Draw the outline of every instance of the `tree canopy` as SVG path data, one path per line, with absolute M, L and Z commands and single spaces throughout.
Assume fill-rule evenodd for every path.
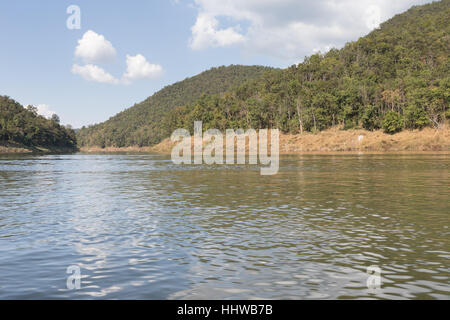
M 158 143 L 169 134 L 168 128 L 161 125 L 165 117 L 177 107 L 192 103 L 205 94 L 219 94 L 239 86 L 246 81 L 256 78 L 273 69 L 268 67 L 231 65 L 211 69 L 193 77 L 184 80 L 164 88 L 142 102 L 116 115 L 103 123 L 81 129 L 78 133 L 78 139 L 80 146 L 113 146 L 117 147 L 132 146 L 146 146 Z
M 76 149 L 76 136 L 74 131 L 59 124 L 59 116 L 53 115 L 51 119 L 46 119 L 45 117 L 38 115 L 36 107 L 32 106 L 25 108 L 17 102 L 7 96 L 0 96 L 0 142 L 7 143 L 14 143 L 29 147 L 63 148 L 72 149 Z
M 245 83 L 238 89 L 222 95 L 207 95 L 195 102 L 178 108 L 167 115 L 163 124 L 173 130 L 178 127 L 192 129 L 194 119 L 203 121 L 205 129 L 216 128 L 223 130 L 227 128 L 277 128 L 284 132 L 295 133 L 320 131 L 339 124 L 345 129 L 364 128 L 368 130 L 383 129 L 388 133 L 395 133 L 405 129 L 419 129 L 426 126 L 439 127 L 449 116 L 448 108 L 450 93 L 450 23 L 450 1 L 446 0 L 414 8 L 386 22 L 367 36 L 348 44 L 341 50 L 333 49 L 324 54 L 319 53 L 306 58 L 303 63 L 281 70 L 274 70 L 253 81 Z

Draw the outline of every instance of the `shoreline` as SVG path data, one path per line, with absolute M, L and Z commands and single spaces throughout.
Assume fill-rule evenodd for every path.
M 349 130 L 342 130 L 338 128 L 332 128 L 315 134 L 311 133 L 297 134 L 280 134 L 279 145 L 279 153 L 287 155 L 293 154 L 378 154 L 393 153 L 397 154 L 426 153 L 450 153 L 450 129 L 447 125 L 440 129 L 424 128 L 423 130 L 405 131 L 392 135 L 386 134 L 381 131 L 369 131 L 361 129 Z M 9 143 L 0 144 L 0 154 L 47 154 L 80 152 L 85 153 L 146 153 L 169 154 L 175 144 L 167 138 L 158 144 L 150 147 L 131 146 L 127 147 L 82 147 L 77 150 L 71 149 L 49 149 L 42 147 L 29 147 L 17 144 Z
M 311 133 L 297 134 L 284 134 L 280 133 L 279 148 L 280 154 L 357 154 L 361 153 L 370 154 L 399 153 L 411 154 L 412 153 L 450 153 L 450 129 L 446 126 L 440 129 L 424 128 L 423 130 L 403 131 L 394 135 L 385 134 L 381 131 L 368 131 L 360 129 L 352 130 L 341 130 L 337 128 L 332 128 L 315 134 Z M 147 153 L 170 154 L 173 147 L 177 143 L 174 143 L 168 138 L 156 145 L 151 147 L 141 147 L 135 146 L 122 148 L 112 147 L 101 148 L 99 147 L 86 147 L 80 148 L 80 152 L 85 153 Z
M 9 143 L 0 144 L 0 155 L 17 154 L 56 154 L 60 153 L 64 154 L 73 153 L 79 151 L 79 149 L 61 148 L 57 148 L 49 149 L 45 147 L 34 147 L 24 146 L 19 144 Z

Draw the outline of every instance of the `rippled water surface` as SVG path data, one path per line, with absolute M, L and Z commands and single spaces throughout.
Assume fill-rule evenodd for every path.
M 77 155 L 0 156 L 0 299 L 54 299 L 64 298 L 87 299 L 93 298 L 114 299 L 347 299 L 351 298 L 450 299 L 450 206 L 449 155 L 310 155 L 282 157 L 278 175 L 262 177 L 257 166 L 176 166 L 166 157 L 155 155 Z M 68 266 L 79 266 L 82 274 L 81 289 L 69 290 L 66 284 Z M 378 265 L 382 272 L 380 289 L 367 289 L 367 266 Z

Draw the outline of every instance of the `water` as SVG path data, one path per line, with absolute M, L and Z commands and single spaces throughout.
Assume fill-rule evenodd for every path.
M 247 299 L 258 298 L 281 299 L 450 299 L 450 212 L 449 155 L 312 155 L 283 157 L 278 175 L 261 177 L 258 166 L 176 166 L 165 156 L 153 155 L 26 155 L 0 156 L 0 299 L 93 299 Z M 66 285 L 69 266 L 79 266 L 82 277 L 80 290 L 69 290 Z M 381 288 L 368 290 L 366 268 L 373 265 L 381 268 Z

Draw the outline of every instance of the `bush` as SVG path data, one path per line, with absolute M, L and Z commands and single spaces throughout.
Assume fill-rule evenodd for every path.
M 386 114 L 382 124 L 382 127 L 385 133 L 390 134 L 394 134 L 401 131 L 403 127 L 403 120 L 401 116 L 397 113 L 392 111 L 387 113 Z
M 420 108 L 414 105 L 413 105 L 406 107 L 405 114 L 405 127 L 409 129 L 421 129 L 428 125 L 429 125 L 429 120 L 423 108 Z

